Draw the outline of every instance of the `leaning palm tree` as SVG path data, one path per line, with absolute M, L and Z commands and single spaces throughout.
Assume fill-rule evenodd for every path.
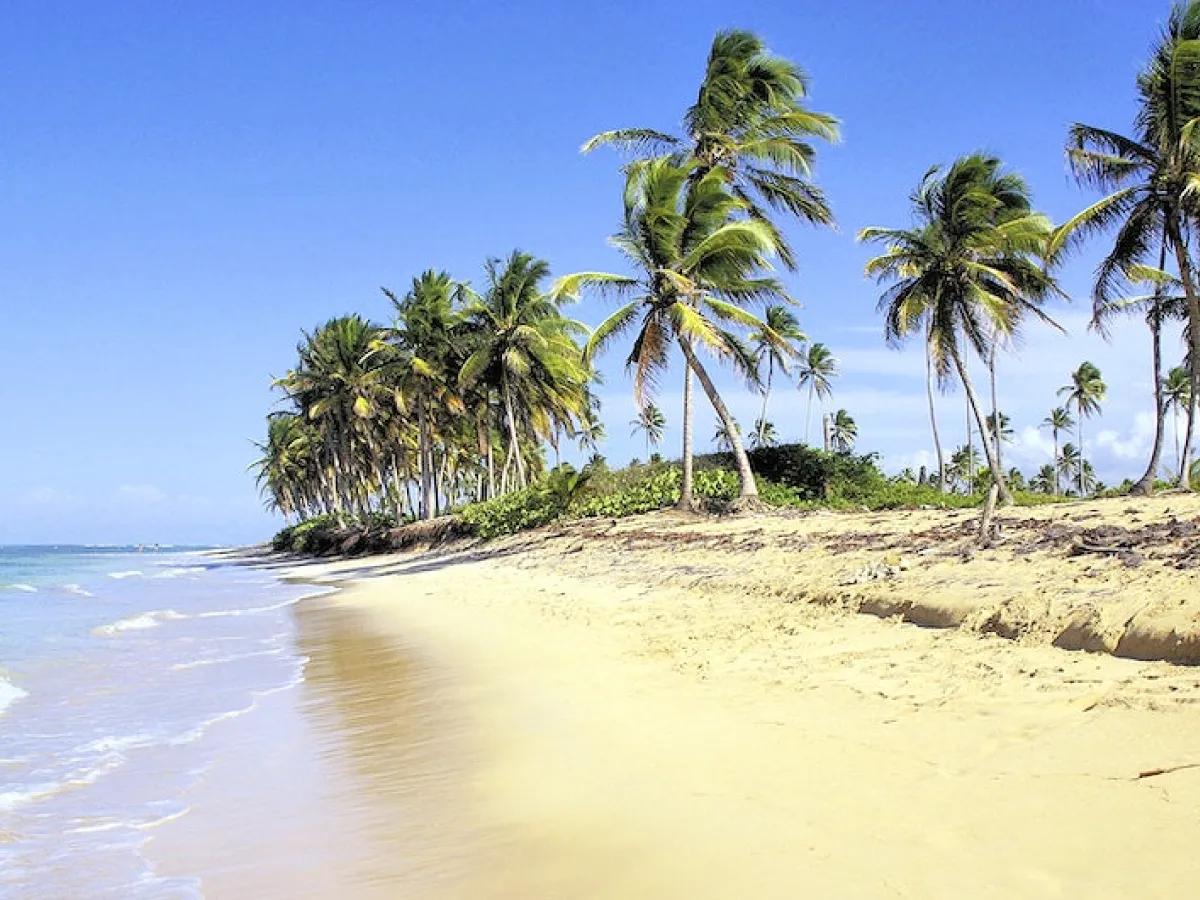
M 1066 407 L 1057 407 L 1052 409 L 1048 417 L 1041 423 L 1041 427 L 1050 428 L 1054 447 L 1053 466 L 1056 473 L 1059 462 L 1059 436 L 1073 427 L 1075 423 Z M 1059 484 L 1056 475 L 1053 488 L 1054 495 L 1059 494 Z
M 1196 222 L 1195 190 L 1200 174 L 1200 134 L 1195 127 L 1200 113 L 1200 1 L 1177 3 L 1144 71 L 1137 77 L 1138 105 L 1133 137 L 1086 125 L 1072 125 L 1067 148 L 1068 161 L 1078 181 L 1106 192 L 1106 196 L 1065 223 L 1055 238 L 1055 250 L 1114 228 L 1117 232 L 1111 249 L 1097 270 L 1092 296 L 1099 309 L 1111 303 L 1135 265 L 1152 263 L 1154 255 L 1173 255 L 1186 300 L 1193 358 L 1200 359 L 1200 291 L 1190 249 Z M 1150 492 L 1155 473 L 1151 470 L 1137 483 L 1140 492 Z M 1192 394 L 1200 394 L 1200 369 L 1192 372 Z M 1179 479 L 1179 488 L 1191 489 L 1185 475 Z M 1191 444 L 1193 428 L 1189 426 L 1184 450 Z M 1161 397 L 1157 402 L 1161 418 Z
M 836 118 L 807 109 L 808 78 L 798 65 L 769 53 L 758 36 L 743 30 L 720 31 L 713 40 L 704 76 L 696 100 L 684 115 L 685 136 L 679 137 L 646 128 L 619 129 L 598 134 L 583 145 L 584 153 L 606 143 L 639 152 L 674 154 L 677 162 L 694 161 L 696 178 L 715 171 L 745 208 L 749 217 L 766 225 L 784 265 L 794 269 L 795 256 L 767 211 L 785 212 L 813 224 L 832 225 L 833 218 L 823 194 L 811 181 L 815 150 L 811 142 L 814 137 L 832 142 L 839 138 Z
M 652 403 L 648 403 L 640 409 L 636 418 L 631 422 L 632 428 L 631 436 L 640 432 L 645 436 L 647 459 L 651 452 L 651 447 L 657 447 L 661 442 L 664 433 L 666 422 L 665 417 L 660 409 Z
M 857 425 L 845 409 L 839 409 L 832 417 L 830 428 L 830 443 L 833 450 L 840 453 L 848 453 L 852 451 L 857 437 Z
M 800 360 L 797 378 L 798 388 L 807 390 L 808 395 L 805 422 L 805 442 L 809 442 L 812 405 L 814 396 L 823 400 L 828 399 L 832 391 L 832 379 L 838 375 L 838 364 L 831 351 L 822 343 L 811 344 Z
M 765 309 L 763 319 L 764 327 L 751 333 L 749 339 L 753 348 L 755 359 L 760 368 L 765 361 L 767 370 L 762 390 L 763 401 L 758 423 L 767 425 L 767 408 L 772 386 L 774 372 L 777 367 L 786 374 L 789 374 L 789 363 L 803 355 L 797 344 L 807 339 L 800 327 L 795 315 L 786 306 L 772 305 Z M 762 438 L 756 424 L 756 433 L 761 444 Z
M 1161 389 L 1164 403 L 1164 410 L 1168 413 L 1173 413 L 1173 429 L 1177 472 L 1183 471 L 1185 478 L 1187 466 L 1180 447 L 1180 436 L 1179 417 L 1181 411 L 1188 411 L 1192 404 L 1191 376 L 1187 369 L 1181 365 L 1171 369 L 1163 380 Z
M 887 252 L 867 263 L 866 273 L 891 284 L 878 305 L 885 315 L 885 335 L 890 344 L 898 344 L 914 333 L 924 333 L 938 378 L 945 382 L 953 370 L 963 385 L 971 412 L 981 433 L 991 475 L 1005 503 L 1013 503 L 967 368 L 966 350 L 973 350 L 984 360 L 997 336 L 1012 341 L 1027 314 L 1053 324 L 1038 305 L 1058 288 L 1042 263 L 1052 228 L 1047 218 L 1032 211 L 1028 188 L 1018 175 L 1002 172 L 998 158 L 975 153 L 958 160 L 946 170 L 931 168 L 912 197 L 915 227 L 908 229 L 868 228 L 859 233 L 860 240 L 886 244 Z
M 1099 413 L 1100 405 L 1105 398 L 1107 387 L 1098 368 L 1092 363 L 1085 361 L 1071 375 L 1071 382 L 1058 390 L 1058 396 L 1065 396 L 1068 406 L 1074 402 L 1077 416 L 1077 434 L 1080 460 L 1084 459 L 1084 441 L 1083 420 Z M 1084 495 L 1084 472 L 1082 464 L 1077 467 L 1079 480 L 1080 496 Z
M 626 363 L 633 373 L 635 401 L 642 406 L 668 364 L 671 345 L 678 346 L 729 434 L 741 481 L 740 500 L 758 497 L 753 474 L 730 412 L 695 350 L 701 347 L 734 364 L 750 379 L 755 378 L 752 352 L 725 324 L 761 329 L 764 323 L 743 308 L 745 302 L 787 298 L 779 282 L 762 274 L 769 258 L 779 250 L 769 228 L 747 216 L 746 204 L 729 193 L 720 174 L 712 171 L 695 178 L 695 164 L 682 165 L 666 157 L 631 164 L 627 171 L 623 229 L 610 240 L 641 272 L 637 277 L 586 271 L 558 279 L 551 293 L 558 297 L 576 297 L 585 286 L 632 299 L 595 329 L 584 351 L 588 360 L 628 330 L 637 329 Z M 680 503 L 690 503 L 690 485 L 685 481 Z M 688 461 L 685 445 L 685 477 Z

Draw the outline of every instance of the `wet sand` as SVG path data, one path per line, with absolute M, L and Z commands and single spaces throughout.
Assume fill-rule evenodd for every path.
M 889 535 L 911 538 L 958 515 L 932 512 L 886 516 L 698 522 L 659 515 L 635 522 L 573 526 L 479 548 L 324 564 L 303 570 L 348 586 L 297 611 L 310 676 L 295 695 L 212 734 L 240 751 L 198 788 L 194 813 L 165 828 L 149 852 L 173 871 L 201 871 L 211 897 L 650 898 L 1177 896 L 1200 876 L 1200 718 L 1200 669 L 1055 648 L 1056 629 L 1086 601 L 1102 612 L 1199 595 L 1192 570 L 1172 570 L 1174 556 L 1132 567 L 1116 558 L 1070 557 L 1051 546 L 1021 553 L 1001 550 L 902 568 L 877 557 L 901 552 Z M 895 616 L 860 615 L 866 597 L 955 596 L 987 617 L 964 615 L 956 629 L 919 628 Z M 1084 598 L 1067 610 L 1025 613 L 1029 626 L 1000 636 L 992 597 L 1016 559 L 1007 598 L 1033 590 Z M 1033 517 L 1117 516 L 1128 523 L 1129 507 L 1077 505 Z M 1184 500 L 1143 503 L 1139 516 L 1165 520 L 1196 513 Z M 865 581 L 856 575 L 878 564 L 900 571 Z

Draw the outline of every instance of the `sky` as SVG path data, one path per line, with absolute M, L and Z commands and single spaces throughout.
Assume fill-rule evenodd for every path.
M 1169 11 L 1167 0 L 972 0 L 725 2 L 383 2 L 379 0 L 293 0 L 289 3 L 8 0 L 0 17 L 0 526 L 0 543 L 81 542 L 238 543 L 266 539 L 281 523 L 264 511 L 248 468 L 277 395 L 269 384 L 291 366 L 301 332 L 346 312 L 390 320 L 381 285 L 403 292 L 417 273 L 433 267 L 479 285 L 485 260 L 520 248 L 549 260 L 555 274 L 622 265 L 604 239 L 619 225 L 622 160 L 610 150 L 581 156 L 579 145 L 597 131 L 633 125 L 676 131 L 697 87 L 712 36 L 721 28 L 749 28 L 811 75 L 811 106 L 841 119 L 843 141 L 819 147 L 816 180 L 832 200 L 838 230 L 788 226 L 802 266 L 786 278 L 808 336 L 829 346 L 841 364 L 828 410 L 844 408 L 857 420 L 860 450 L 880 452 L 887 471 L 932 463 L 920 348 L 888 350 L 875 306 L 881 289 L 861 274 L 872 251 L 853 240 L 864 225 L 909 225 L 908 196 L 927 168 L 975 150 L 991 151 L 1031 183 L 1036 207 L 1061 222 L 1095 198 L 1071 181 L 1062 152 L 1067 127 L 1075 120 L 1126 132 L 1132 127 L 1134 79 Z M 1147 329 L 1134 317 L 1116 326 L 1111 344 L 1088 332 L 1090 275 L 1104 244 L 1098 242 L 1063 268 L 1060 283 L 1074 300 L 1048 309 L 1069 334 L 1030 326 L 1022 346 L 999 362 L 1000 404 L 1018 431 L 1007 458 L 1030 473 L 1051 459 L 1049 435 L 1037 429 L 1072 370 L 1086 359 L 1098 364 L 1110 388 L 1102 417 L 1087 424 L 1088 455 L 1109 484 L 1142 473 L 1153 433 Z M 628 426 L 636 411 L 619 352 L 602 361 L 606 456 L 615 464 L 646 453 Z M 783 439 L 803 438 L 806 396 L 781 384 L 768 412 Z M 663 453 L 678 453 L 681 368 L 675 365 L 657 401 L 669 422 Z M 946 443 L 961 444 L 965 425 L 961 393 L 938 398 Z M 725 373 L 718 382 L 748 429 L 760 400 Z M 612 310 L 606 301 L 587 299 L 570 314 L 593 326 Z M 709 447 L 716 420 L 700 402 L 695 430 L 700 448 Z M 1183 354 L 1172 335 L 1167 360 Z

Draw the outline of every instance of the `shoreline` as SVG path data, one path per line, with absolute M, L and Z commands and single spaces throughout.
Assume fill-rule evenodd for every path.
M 1140 545 L 1140 566 L 1107 554 L 1070 554 L 1079 533 L 1108 525 L 1147 527 L 1200 516 L 1200 501 L 1174 497 L 1005 512 L 1003 543 L 994 550 L 960 553 L 975 516 L 942 511 L 711 520 L 665 514 L 562 525 L 490 543 L 356 559 L 270 562 L 280 576 L 338 589 L 297 612 L 322 678 L 304 713 L 327 727 L 319 768 L 300 759 L 291 775 L 304 797 L 320 779 L 328 794 L 292 811 L 287 833 L 336 836 L 343 868 L 328 875 L 346 896 L 380 896 L 517 898 L 794 897 L 798 891 L 833 897 L 1165 896 L 1200 875 L 1197 821 L 1200 670 L 1117 657 L 1120 639 L 1098 654 L 1054 647 L 1063 623 L 1089 608 L 1131 624 L 1191 613 L 1182 596 L 1197 595 L 1195 570 L 1171 568 L 1193 537 Z M 259 873 L 265 896 L 307 896 L 283 865 L 286 847 Z M 218 803 L 176 834 L 195 848 L 224 826 Z M 257 755 L 284 739 L 247 718 L 237 739 Z M 954 628 L 915 628 L 921 609 L 943 608 L 955 599 Z M 423 687 L 396 675 L 419 670 L 438 675 Z M 246 895 L 235 876 L 217 896 Z M 215 786 L 228 814 L 236 789 Z M 364 732 L 350 710 L 365 711 L 375 730 Z M 904 609 L 881 615 L 886 597 Z

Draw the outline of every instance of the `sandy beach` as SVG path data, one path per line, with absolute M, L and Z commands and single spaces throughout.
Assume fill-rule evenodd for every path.
M 296 724 L 279 715 L 269 735 L 249 717 L 213 739 L 238 742 L 255 759 L 290 734 L 293 764 L 264 781 L 238 768 L 201 786 L 193 814 L 165 828 L 151 851 L 169 868 L 205 870 L 209 896 L 581 898 L 1177 896 L 1200 875 L 1200 754 L 1200 670 L 1163 659 L 1191 659 L 1200 620 L 1200 577 L 1191 565 L 1200 501 L 1167 496 L 1004 511 L 998 545 L 974 550 L 975 514 L 939 511 L 702 519 L 663 514 L 629 520 L 574 523 L 482 546 L 300 565 L 291 574 L 344 587 L 298 608 L 299 634 L 310 660 Z M 213 868 L 213 840 L 228 839 L 221 858 L 237 857 L 237 821 L 253 832 L 262 802 L 280 825 L 280 836 L 259 838 L 262 866 Z

